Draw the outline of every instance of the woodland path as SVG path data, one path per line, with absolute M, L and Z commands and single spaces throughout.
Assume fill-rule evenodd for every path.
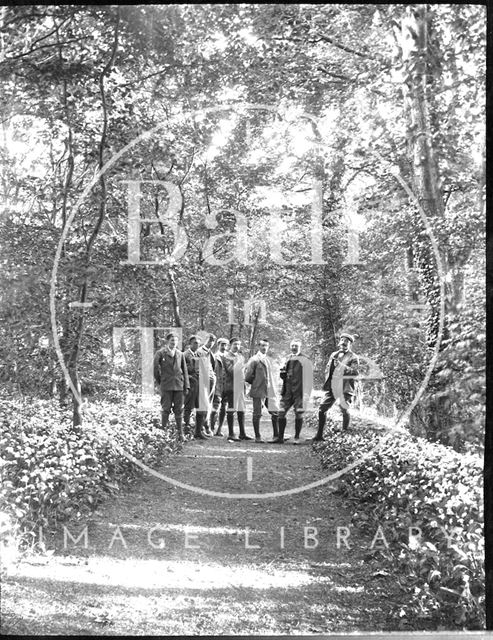
M 4 634 L 115 635 L 310 634 L 398 629 L 398 620 L 391 618 L 391 609 L 403 596 L 395 581 L 369 552 L 374 533 L 364 535 L 351 520 L 357 508 L 337 494 L 335 481 L 291 495 L 253 499 L 217 497 L 186 490 L 147 474 L 127 490 L 103 503 L 89 520 L 68 527 L 75 538 L 87 523 L 88 547 L 84 550 L 82 538 L 76 546 L 69 540 L 65 550 L 61 534 L 51 542 L 52 555 L 28 558 L 10 567 L 3 581 L 2 613 Z M 230 443 L 224 438 L 215 437 L 206 441 L 187 441 L 180 454 L 167 458 L 159 472 L 200 488 L 233 493 L 261 493 L 298 487 L 325 477 L 320 462 L 310 443 L 277 445 L 246 442 Z M 336 527 L 350 527 L 350 550 L 343 544 L 337 549 Z M 262 418 L 262 436 L 271 438 L 270 419 Z M 247 416 L 247 433 L 252 436 L 251 417 Z M 305 429 L 304 437 L 314 436 L 314 430 Z M 286 432 L 293 435 L 292 417 Z M 166 546 L 157 549 L 160 538 Z M 280 541 L 284 530 L 284 549 Z M 316 527 L 317 548 L 313 536 Z

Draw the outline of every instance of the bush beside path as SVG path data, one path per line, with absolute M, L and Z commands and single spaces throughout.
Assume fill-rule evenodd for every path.
M 90 516 L 65 526 L 75 540 L 87 524 L 87 550 L 81 538 L 76 546 L 68 536 L 65 549 L 61 529 L 46 532 L 47 555 L 27 557 L 9 567 L 3 583 L 2 613 L 4 633 L 55 634 L 175 634 L 276 633 L 287 634 L 396 629 L 395 611 L 403 597 L 392 576 L 383 571 L 377 549 L 369 549 L 374 535 L 351 525 L 354 509 L 338 495 L 335 483 L 291 495 L 267 499 L 231 499 L 195 493 L 172 485 L 152 475 L 146 475 L 126 491 L 109 498 Z M 186 442 L 179 455 L 165 458 L 158 471 L 195 486 L 223 492 L 265 492 L 299 486 L 321 479 L 325 475 L 311 445 L 234 443 L 216 437 L 205 442 Z M 351 527 L 349 551 L 343 543 L 337 548 L 337 527 Z M 267 419 L 262 422 L 262 433 L 270 437 L 270 425 Z M 248 477 L 247 458 L 251 458 L 251 481 Z M 304 436 L 314 435 L 314 428 L 305 430 Z M 284 549 L 280 542 L 284 531 Z

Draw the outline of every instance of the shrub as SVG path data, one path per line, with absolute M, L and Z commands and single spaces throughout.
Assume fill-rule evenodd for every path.
M 399 613 L 401 618 L 420 619 L 420 624 L 436 627 L 442 625 L 472 629 L 484 629 L 484 586 L 482 512 L 482 466 L 479 458 L 471 454 L 459 454 L 448 447 L 411 436 L 406 432 L 395 432 L 382 440 L 383 436 L 371 430 L 342 432 L 329 429 L 327 441 L 314 446 L 321 456 L 322 465 L 334 471 L 342 468 L 376 447 L 372 455 L 341 479 L 340 491 L 355 501 L 358 511 L 354 515 L 355 523 L 374 533 L 381 525 L 390 548 L 383 550 L 374 549 L 392 565 L 402 589 L 411 594 L 409 606 Z M 421 528 L 421 541 L 408 535 L 410 526 Z
M 141 469 L 121 453 L 120 446 L 150 467 L 160 462 L 165 454 L 171 452 L 176 445 L 171 431 L 164 432 L 160 427 L 159 401 L 156 396 L 149 404 L 143 404 L 139 397 L 135 395 L 120 400 L 118 404 L 108 401 L 99 402 L 85 407 L 84 425 L 76 428 L 72 426 L 70 413 L 61 409 L 54 401 L 32 400 L 22 402 L 0 399 L 2 414 L 2 434 L 0 442 L 0 463 L 3 468 L 3 485 L 1 491 L 3 510 L 26 541 L 41 526 L 50 526 L 90 512 L 108 495 L 117 491 L 123 485 L 141 474 Z

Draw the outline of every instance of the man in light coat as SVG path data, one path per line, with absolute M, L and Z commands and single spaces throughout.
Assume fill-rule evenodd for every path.
M 214 395 L 216 383 L 216 376 L 215 372 L 216 362 L 215 356 L 212 352 L 212 348 L 216 341 L 216 336 L 210 333 L 204 344 L 197 349 L 197 355 L 203 359 L 201 366 L 202 375 L 199 379 L 199 404 L 205 412 L 205 416 L 203 424 L 203 431 L 205 436 L 212 437 L 213 433 L 209 424 L 208 419 L 209 412 L 211 408 L 211 403 Z M 205 380 L 202 384 L 201 378 Z
M 200 345 L 200 338 L 193 334 L 189 339 L 189 345 L 184 353 L 190 384 L 189 391 L 185 399 L 184 416 L 185 426 L 190 428 L 190 420 L 193 410 L 196 409 L 194 438 L 199 439 L 206 439 L 203 429 L 207 413 L 201 406 L 199 409 L 199 395 L 200 391 L 199 380 L 200 365 L 201 357 L 197 352 Z
M 226 416 L 228 427 L 228 442 L 234 442 L 240 440 L 251 440 L 253 439 L 245 434 L 245 417 L 246 405 L 245 398 L 244 355 L 240 352 L 241 342 L 239 338 L 233 337 L 230 342 L 230 350 L 223 355 L 224 371 L 223 394 L 223 404 L 226 408 Z M 234 415 L 236 411 L 239 428 L 239 438 L 236 438 L 234 431 Z

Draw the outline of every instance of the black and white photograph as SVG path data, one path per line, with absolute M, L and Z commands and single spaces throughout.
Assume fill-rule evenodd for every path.
M 1 634 L 16 636 L 287 636 L 487 638 L 493 630 L 493 484 L 491 432 L 487 432 L 486 350 L 487 35 L 491 18 L 487 4 L 275 4 L 35 4 L 11 3 L 0 5 L 0 236 L 2 257 L 0 343 L 0 526 Z

